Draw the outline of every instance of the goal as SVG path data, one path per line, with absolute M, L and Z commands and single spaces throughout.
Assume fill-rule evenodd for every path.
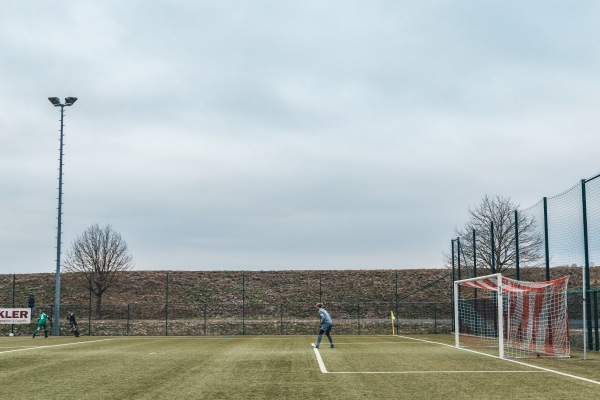
M 455 344 L 457 348 L 498 349 L 499 358 L 511 357 L 516 358 L 545 357 L 561 358 L 570 356 L 570 341 L 567 311 L 567 289 L 568 277 L 544 282 L 531 282 L 519 281 L 504 277 L 500 273 L 480 277 L 454 281 L 454 320 Z

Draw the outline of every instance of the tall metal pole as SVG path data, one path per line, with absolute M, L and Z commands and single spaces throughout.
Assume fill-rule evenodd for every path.
M 64 132 L 64 106 L 71 106 L 77 101 L 77 97 L 69 97 L 65 98 L 65 104 L 61 103 L 59 97 L 49 97 L 48 100 L 56 107 L 61 107 L 60 130 L 59 165 L 59 169 L 58 204 L 57 231 L 57 244 L 56 248 L 57 252 L 56 263 L 56 281 L 55 288 L 54 321 L 53 325 L 54 329 L 54 335 L 59 336 L 60 307 L 60 267 L 61 245 L 62 221 L 62 188 L 63 166 L 63 154 Z
M 56 247 L 57 253 L 56 259 L 55 290 L 55 300 L 54 323 L 53 325 L 54 329 L 54 336 L 59 336 L 60 306 L 60 264 L 61 250 L 62 216 L 62 188 L 63 164 L 64 122 L 64 105 L 61 103 L 60 136 L 59 163 L 59 171 L 58 204 L 57 229 L 57 243 Z
M 495 261 L 495 245 L 494 228 L 494 224 L 492 220 L 490 228 L 491 238 L 491 270 L 492 274 L 496 274 Z
M 473 246 L 472 244 L 473 250 L 473 277 L 477 277 L 477 265 L 476 244 L 476 232 L 474 228 L 472 231 L 472 238 Z M 474 289 L 474 298 L 477 298 L 477 289 Z
M 15 299 L 16 281 L 16 274 L 13 274 L 12 291 L 12 306 L 14 309 L 15 305 Z M 11 324 L 11 333 L 14 334 L 14 324 Z M 34 317 L 32 316 L 31 316 L 32 318 Z
M 395 309 L 396 313 L 395 326 L 396 332 L 398 332 L 399 322 L 399 308 L 398 295 L 399 297 L 398 288 L 398 273 L 396 270 L 395 275 Z
M 455 280 L 455 247 L 454 243 L 455 241 L 453 238 L 451 241 L 451 245 L 452 263 L 452 282 L 456 281 Z
M 452 305 L 453 303 L 452 310 L 452 331 L 455 331 L 456 327 L 455 320 L 456 317 L 455 310 L 456 307 L 454 306 L 455 300 L 455 292 L 456 288 L 455 279 L 455 251 L 454 238 L 451 242 L 452 265 L 451 280 L 451 285 Z M 456 345 L 458 346 L 458 341 Z
M 358 335 L 360 335 L 360 302 L 358 299 L 357 304 L 357 317 L 358 331 Z
M 520 280 L 520 258 L 519 251 L 520 253 L 519 244 L 519 237 L 518 216 L 518 211 L 516 210 L 514 211 L 515 225 L 515 245 L 516 267 L 516 280 Z
M 587 359 L 587 352 L 586 347 L 588 346 L 591 351 L 593 348 L 593 339 L 591 327 L 591 309 L 588 304 L 589 298 L 590 286 L 589 265 L 590 267 L 589 252 L 587 213 L 586 188 L 586 179 L 581 179 L 582 195 L 582 208 L 583 216 L 582 214 L 584 241 L 584 252 L 585 264 L 583 267 L 583 296 L 582 300 L 583 304 L 583 327 L 584 359 Z
M 283 335 L 283 303 L 280 303 L 280 335 Z
M 88 336 L 91 336 L 91 324 L 92 304 L 92 286 L 93 282 L 92 277 L 93 279 L 92 273 L 90 273 L 89 280 L 89 299 L 88 318 Z
M 462 279 L 461 274 L 461 250 L 460 238 L 458 237 L 456 238 L 457 248 L 457 257 L 458 261 L 457 266 L 458 276 L 458 280 L 460 280 Z M 460 291 L 460 286 L 459 289 Z
M 242 274 L 242 335 L 245 335 L 245 274 Z
M 474 228 L 472 231 L 472 235 L 473 259 L 473 277 L 477 277 L 477 256 L 476 247 L 477 249 L 476 242 L 476 232 Z
M 545 250 L 546 272 L 546 281 L 550 281 L 550 266 L 549 243 L 549 239 L 548 216 L 547 201 L 547 197 L 543 197 L 544 220 L 544 228 L 545 246 Z
M 598 311 L 598 300 L 597 295 L 598 293 L 595 289 L 593 292 L 594 315 L 594 326 L 595 340 L 594 349 L 595 351 L 599 351 L 600 347 L 599 341 L 600 337 L 599 338 Z
M 165 336 L 168 336 L 168 317 L 169 297 L 169 273 L 167 270 L 166 275 L 166 294 L 165 313 Z
M 319 302 L 322 303 L 322 276 L 323 275 L 319 274 Z

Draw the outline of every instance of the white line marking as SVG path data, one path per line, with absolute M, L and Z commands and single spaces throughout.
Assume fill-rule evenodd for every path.
M 326 369 L 322 359 L 318 348 L 316 348 L 314 343 L 311 343 L 311 345 L 316 355 L 319 366 L 322 373 L 328 373 L 327 369 Z
M 31 347 L 18 349 L 5 351 L 0 351 L 0 354 L 4 354 L 9 353 L 21 351 L 31 350 L 35 350 L 44 348 L 48 348 L 66 346 L 82 344 L 97 342 L 112 340 L 114 339 L 102 339 L 100 340 L 95 340 L 78 342 L 61 344 L 50 345 L 40 346 Z
M 151 336 L 147 337 L 141 336 L 135 336 L 126 336 L 116 337 L 113 339 L 126 340 L 217 340 L 230 339 L 234 339 L 234 337 L 216 336 L 192 336 L 188 337 L 180 336 Z M 236 336 L 235 339 L 239 339 Z
M 505 358 L 503 359 L 497 356 L 492 355 L 471 350 L 462 348 L 458 348 L 458 349 L 476 354 L 482 355 L 506 361 L 542 370 L 548 372 L 584 381 L 591 383 L 600 385 L 600 382 L 578 376 L 542 367 L 537 366 L 514 360 Z M 422 339 L 419 339 L 402 336 L 398 336 L 406 339 L 410 339 L 444 346 L 449 347 L 456 349 L 456 346 Z
M 314 343 L 310 343 L 316 355 L 319 366 L 322 373 L 337 374 L 442 374 L 446 373 L 450 374 L 469 373 L 485 373 L 483 374 L 492 373 L 544 373 L 544 371 L 393 371 L 371 372 L 331 372 L 327 371 L 319 351 L 320 350 L 316 348 Z M 407 343 L 412 343 L 410 342 L 404 342 Z
M 337 348 L 338 345 L 368 345 L 389 344 L 425 344 L 427 343 L 423 343 L 411 341 L 406 341 L 380 342 L 339 342 L 339 340 L 335 343 Z
M 485 374 L 492 373 L 501 373 L 499 374 L 508 373 L 547 373 L 544 371 L 483 371 L 478 371 L 392 371 L 370 372 L 327 372 L 333 374 L 458 374 L 467 373 L 471 374 L 476 373 L 481 373 Z

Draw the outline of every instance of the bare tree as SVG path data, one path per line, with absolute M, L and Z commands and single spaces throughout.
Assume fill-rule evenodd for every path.
M 475 231 L 475 244 L 477 267 L 478 271 L 482 271 L 481 275 L 492 272 L 492 253 L 491 228 L 492 222 L 494 227 L 494 262 L 495 272 L 503 272 L 516 266 L 516 244 L 514 211 L 518 208 L 510 199 L 499 196 L 491 197 L 485 195 L 480 204 L 476 208 L 469 209 L 470 219 L 462 229 L 455 229 L 455 236 L 460 239 L 460 248 L 456 247 L 456 255 L 461 255 L 461 260 L 465 260 L 468 265 L 473 266 L 473 231 Z M 543 239 L 539 233 L 534 219 L 528 217 L 522 213 L 517 213 L 518 218 L 519 244 L 519 266 L 524 267 L 534 265 L 542 258 Z M 452 256 L 445 253 L 444 258 L 447 264 L 451 266 Z
M 118 232 L 114 231 L 109 224 L 102 228 L 95 223 L 74 240 L 70 250 L 66 252 L 65 266 L 64 271 L 75 273 L 83 287 L 93 292 L 96 297 L 96 318 L 101 318 L 102 296 L 113 283 L 118 272 L 132 269 L 134 265 L 126 243 Z

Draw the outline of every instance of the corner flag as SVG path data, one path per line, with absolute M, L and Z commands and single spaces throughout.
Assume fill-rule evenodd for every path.
M 395 334 L 394 329 L 394 325 L 395 317 L 393 313 L 393 311 L 391 311 L 392 328 L 392 335 L 394 335 Z

